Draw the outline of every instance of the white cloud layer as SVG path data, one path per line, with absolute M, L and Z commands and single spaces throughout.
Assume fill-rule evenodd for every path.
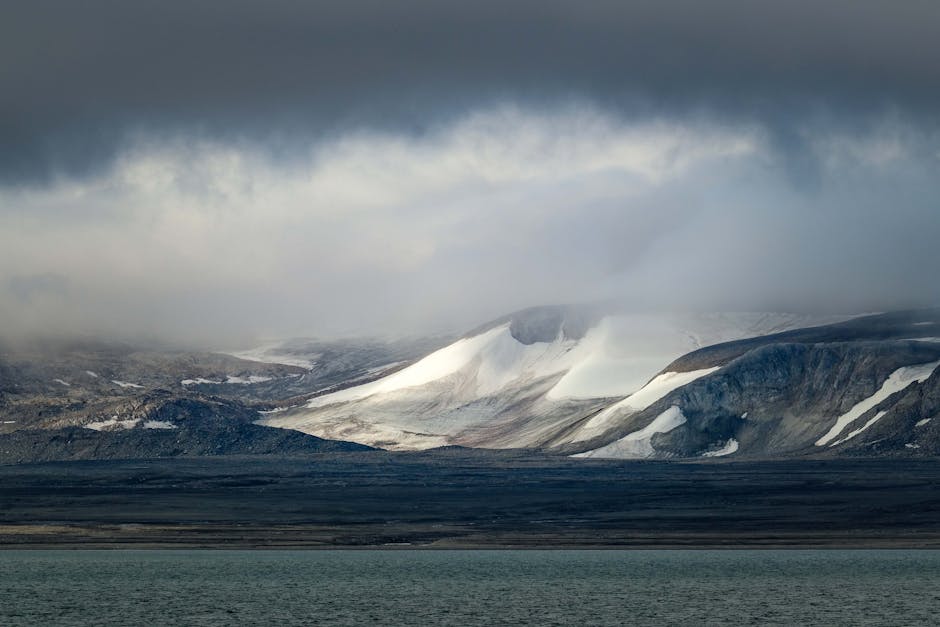
M 642 308 L 708 308 L 870 309 L 928 303 L 931 280 L 940 269 L 935 243 L 938 234 L 936 145 L 907 131 L 902 122 L 887 121 L 856 135 L 808 132 L 818 169 L 816 185 L 796 188 L 783 161 L 759 127 L 723 126 L 702 119 L 632 122 L 584 105 L 562 110 L 542 111 L 505 107 L 480 111 L 420 136 L 358 132 L 315 144 L 308 154 L 278 160 L 248 144 L 142 137 L 130 144 L 111 172 L 94 179 L 59 181 L 44 189 L 0 189 L 0 312 L 8 333 L 40 332 L 145 335 L 214 342 L 255 335 L 411 333 L 460 328 L 526 305 L 617 297 Z

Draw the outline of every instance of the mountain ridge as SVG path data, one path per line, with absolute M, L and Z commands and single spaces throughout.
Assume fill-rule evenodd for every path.
M 59 352 L 47 346 L 27 353 L 0 352 L 0 463 L 90 457 L 284 453 L 356 449 L 420 450 L 454 446 L 488 449 L 525 449 L 578 458 L 675 459 L 876 456 L 922 456 L 940 454 L 940 374 L 940 309 L 930 309 L 833 318 L 769 313 L 641 314 L 590 306 L 533 307 L 492 321 L 446 344 L 441 338 L 385 343 L 376 340 L 298 341 L 232 354 L 143 350 L 126 345 L 79 343 Z M 62 432 L 81 445 L 63 446 Z

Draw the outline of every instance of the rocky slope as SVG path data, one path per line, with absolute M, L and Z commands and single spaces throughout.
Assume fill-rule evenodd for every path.
M 254 424 L 261 410 L 273 410 L 277 404 L 264 400 L 267 394 L 303 392 L 310 397 L 336 377 L 332 371 L 320 376 L 315 367 L 244 360 L 226 354 L 133 347 L 114 343 L 49 341 L 0 347 L 0 463 L 69 459 L 94 459 L 216 454 L 283 453 L 365 449 L 359 444 L 330 442 L 300 433 L 272 429 Z M 353 354 L 344 361 L 345 369 L 354 373 L 367 372 L 377 360 L 392 358 L 394 353 L 371 353 L 367 361 Z
M 272 429 L 249 423 L 212 422 L 186 423 L 172 430 L 147 428 L 100 432 L 74 427 L 56 430 L 22 430 L 0 436 L 0 459 L 2 463 L 118 459 L 151 459 L 155 458 L 232 455 L 288 455 L 333 452 L 347 452 L 373 450 L 368 447 L 354 443 L 325 440 L 297 432 Z
M 921 311 L 864 317 L 839 324 L 772 335 L 708 347 L 677 359 L 663 371 L 678 376 L 696 373 L 701 375 L 637 411 L 623 402 L 582 422 L 571 432 L 551 444 L 584 457 L 804 456 L 861 455 L 934 455 L 940 452 L 940 426 L 935 419 L 940 409 L 940 341 L 940 311 Z

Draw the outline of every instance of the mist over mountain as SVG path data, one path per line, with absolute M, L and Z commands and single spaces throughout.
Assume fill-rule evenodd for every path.
M 421 336 L 463 332 L 482 321 L 540 303 L 615 301 L 636 312 L 777 311 L 816 314 L 888 311 L 937 305 L 940 165 L 938 9 L 933 2 L 909 2 L 902 9 L 879 2 L 614 2 L 485 2 L 459 7 L 430 2 L 316 2 L 76 3 L 53 1 L 5 4 L 0 18 L 0 336 L 81 336 L 139 341 L 143 338 L 217 348 L 273 337 Z

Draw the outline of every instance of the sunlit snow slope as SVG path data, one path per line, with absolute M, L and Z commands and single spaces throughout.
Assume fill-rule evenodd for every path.
M 791 314 L 752 313 L 676 315 L 608 314 L 572 307 L 543 307 L 520 312 L 484 327 L 389 376 L 312 399 L 303 407 L 264 417 L 261 424 L 298 430 L 326 438 L 347 440 L 392 449 L 422 449 L 446 445 L 509 448 L 559 445 L 589 439 L 617 426 L 618 417 L 638 411 L 704 373 L 661 373 L 662 369 L 680 356 L 707 345 L 834 321 Z

